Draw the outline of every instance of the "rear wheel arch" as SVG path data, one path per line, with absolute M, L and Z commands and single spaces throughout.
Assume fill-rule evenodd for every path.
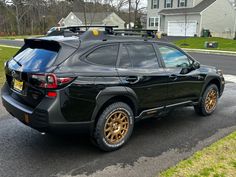
M 99 116 L 102 112 L 107 106 L 116 102 L 122 102 L 127 104 L 132 110 L 135 117 L 138 113 L 138 100 L 136 95 L 129 87 L 128 89 L 124 87 L 112 87 L 105 89 L 99 93 L 96 99 L 96 106 L 93 113 L 92 118 L 93 121 L 95 126 L 97 121 L 99 117 Z

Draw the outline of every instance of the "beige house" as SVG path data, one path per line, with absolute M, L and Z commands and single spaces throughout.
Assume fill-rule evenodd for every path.
M 236 16 L 234 7 L 229 0 L 148 0 L 148 10 L 147 25 L 147 29 L 154 29 L 167 34 L 169 36 L 195 36 L 193 35 L 201 36 L 203 29 L 209 29 L 212 35 L 213 36 L 220 37 L 233 38 L 235 33 L 236 24 Z
M 120 18 L 116 13 L 112 12 L 108 12 L 92 13 L 86 13 L 86 19 L 84 13 L 72 12 L 70 12 L 67 17 L 60 20 L 58 24 L 60 25 L 58 26 L 67 26 L 86 25 L 113 25 L 117 26 L 121 29 L 124 29 L 125 25 L 125 21 Z

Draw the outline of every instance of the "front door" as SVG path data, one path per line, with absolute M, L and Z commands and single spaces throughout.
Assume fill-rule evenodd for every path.
M 188 57 L 188 56 L 178 49 L 171 46 L 165 45 L 158 45 L 162 60 L 163 60 L 166 70 L 169 76 L 168 95 L 169 104 L 179 103 L 187 101 L 193 101 L 200 97 L 199 96 L 201 91 L 201 89 L 204 83 L 205 76 L 201 75 L 198 69 L 197 70 L 191 69 L 191 66 L 193 62 L 193 60 Z

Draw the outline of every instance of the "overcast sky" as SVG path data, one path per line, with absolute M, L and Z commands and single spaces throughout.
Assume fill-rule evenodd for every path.
M 147 4 L 147 0 L 141 0 L 142 6 L 145 6 L 146 8 Z

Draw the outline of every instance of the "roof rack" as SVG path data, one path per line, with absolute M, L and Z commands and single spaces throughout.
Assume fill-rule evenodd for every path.
M 121 29 L 115 30 L 111 29 L 108 34 L 106 31 L 102 31 L 97 29 L 91 29 L 93 30 L 88 30 L 82 34 L 80 36 L 80 40 L 83 41 L 89 41 L 100 40 L 104 41 L 116 39 L 127 39 L 127 37 L 132 37 L 133 39 L 138 37 L 138 38 L 142 37 L 141 38 L 146 41 L 149 39 L 156 39 L 156 30 L 149 30 L 137 29 L 133 30 Z
M 114 35 L 123 35 L 121 36 L 130 35 L 140 36 L 148 38 L 152 37 L 150 38 L 155 38 L 156 36 L 157 30 L 153 30 L 141 29 L 118 29 L 114 30 Z
M 87 31 L 91 28 L 104 28 L 105 32 L 108 34 L 113 34 L 114 28 L 118 28 L 118 26 L 108 25 L 80 25 L 76 26 L 67 26 L 59 27 L 54 31 L 48 34 L 47 36 L 54 36 L 63 35 L 67 37 L 67 36 L 78 35 L 79 35 Z

